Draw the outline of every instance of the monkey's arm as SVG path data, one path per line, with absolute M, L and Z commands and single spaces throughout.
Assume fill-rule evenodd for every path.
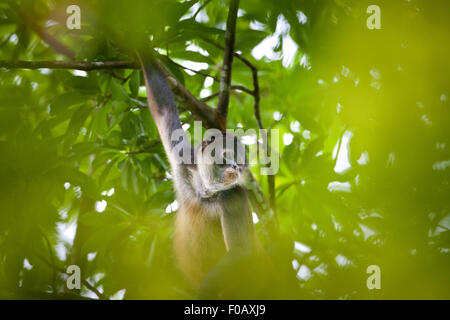
M 191 190 L 190 185 L 185 183 L 188 172 L 186 165 L 193 164 L 193 149 L 181 125 L 178 111 L 173 94 L 168 85 L 164 74 L 152 56 L 142 56 L 138 52 L 138 56 L 144 76 L 147 90 L 147 98 L 150 111 L 155 122 L 166 153 L 170 162 L 173 174 L 177 176 L 174 180 L 177 184 L 177 189 L 186 192 Z
M 246 192 L 242 186 L 228 190 L 222 191 L 219 196 L 222 209 L 221 222 L 222 230 L 227 251 L 238 250 L 250 253 L 252 248 L 252 242 L 253 228 L 249 206 Z
M 147 93 L 147 97 L 149 108 L 157 126 L 161 140 L 172 164 L 172 157 L 175 146 L 180 143 L 190 144 L 187 140 L 183 129 L 182 129 L 178 111 L 173 94 L 166 81 L 165 76 L 153 57 L 144 56 L 143 58 L 138 54 L 145 80 Z M 177 139 L 172 139 L 172 135 L 175 131 Z

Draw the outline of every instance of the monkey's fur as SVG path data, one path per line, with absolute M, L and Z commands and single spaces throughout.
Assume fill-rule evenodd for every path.
M 195 148 L 191 146 L 182 128 L 174 98 L 163 73 L 153 58 L 142 59 L 138 54 L 146 82 L 148 102 L 151 113 L 155 121 L 166 153 L 170 162 L 174 184 L 179 205 L 176 219 L 174 249 L 180 267 L 196 288 L 200 289 L 200 297 L 224 297 L 223 292 L 231 292 L 238 287 L 247 276 L 237 277 L 248 272 L 257 273 L 250 265 L 261 251 L 254 229 L 246 191 L 242 184 L 248 171 L 242 151 L 244 146 L 232 135 L 224 133 L 207 139 Z M 212 157 L 219 158 L 231 151 L 224 145 L 216 144 L 215 155 L 206 152 L 208 148 L 220 135 L 224 142 L 233 142 L 235 154 L 227 158 L 228 162 L 224 164 L 211 163 Z M 184 163 L 179 161 L 180 154 L 193 161 L 195 163 Z M 170 139 L 174 131 L 178 134 L 177 139 Z

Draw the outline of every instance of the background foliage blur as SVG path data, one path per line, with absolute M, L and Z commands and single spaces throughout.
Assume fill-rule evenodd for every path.
M 450 1 L 262 0 L 241 0 L 236 37 L 236 50 L 258 67 L 261 92 L 261 113 L 264 126 L 281 130 L 280 170 L 276 177 L 276 202 L 281 231 L 290 241 L 289 259 L 285 262 L 296 288 L 293 298 L 332 299 L 389 298 L 450 298 L 449 207 L 450 140 L 449 77 Z M 191 298 L 196 296 L 175 266 L 172 251 L 173 219 L 177 209 L 167 162 L 145 101 L 139 70 L 74 71 L 70 70 L 0 70 L 0 298 L 81 296 L 97 298 L 85 285 L 80 292 L 66 290 L 64 271 L 69 264 L 80 264 L 83 278 L 107 298 Z M 75 51 L 77 61 L 135 60 L 130 49 L 144 32 L 150 32 L 152 45 L 157 47 L 165 66 L 197 97 L 202 98 L 220 90 L 218 82 L 181 66 L 219 77 L 224 52 L 210 42 L 223 43 L 228 1 L 110 0 L 78 1 L 10 0 L 0 1 L 0 60 L 65 60 L 41 40 L 36 30 L 38 25 Z M 235 90 L 231 98 L 228 128 L 257 128 L 251 95 Z M 235 58 L 232 83 L 252 88 L 251 70 Z M 77 3 L 82 9 L 82 30 L 66 29 L 66 6 Z M 368 30 L 366 8 L 372 4 L 380 5 L 382 30 Z M 378 265 L 381 269 L 381 290 L 367 290 L 367 266 Z M 268 182 L 255 165 L 252 170 L 265 191 Z M 182 121 L 192 126 L 192 116 L 183 110 Z M 216 98 L 207 102 L 215 107 Z

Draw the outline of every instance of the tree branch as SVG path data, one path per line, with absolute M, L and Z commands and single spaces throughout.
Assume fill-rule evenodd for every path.
M 234 55 L 251 69 L 253 82 L 254 110 L 255 118 L 259 129 L 263 130 L 264 128 L 260 113 L 260 90 L 258 76 L 258 69 L 247 59 L 238 53 L 234 53 Z M 274 218 L 277 219 L 276 212 L 276 204 L 275 181 L 275 175 L 267 175 L 268 184 L 269 198 L 270 206 L 274 212 Z M 270 142 L 264 134 L 263 139 L 264 139 L 263 144 L 267 147 L 268 151 L 268 155 L 270 158 Z
M 40 69 L 44 68 L 51 69 L 71 69 L 87 71 L 115 69 L 139 69 L 139 65 L 135 62 L 123 61 L 91 62 L 78 62 L 56 61 L 0 61 L 0 68 L 13 69 Z M 224 129 L 222 124 L 219 121 L 215 109 L 211 108 L 210 106 L 194 97 L 183 85 L 176 80 L 164 66 L 160 64 L 160 66 L 167 78 L 169 85 L 177 98 L 177 100 L 183 103 L 187 110 L 191 112 L 195 119 L 203 121 L 206 127 L 211 128 L 217 128 Z
M 232 67 L 235 39 L 235 35 L 237 15 L 239 6 L 239 0 L 230 0 L 230 4 L 227 21 L 225 36 L 225 47 L 223 67 L 222 66 L 221 75 L 220 90 L 218 106 L 218 114 L 220 117 L 221 122 L 227 123 L 226 122 L 228 111 L 231 82 Z
M 260 90 L 258 76 L 258 69 L 247 59 L 240 54 L 238 53 L 234 53 L 234 55 L 251 69 L 252 75 L 253 84 L 254 90 L 253 88 L 254 104 L 254 112 L 257 123 L 259 129 L 264 129 L 264 127 L 261 119 L 260 110 Z
M 122 61 L 90 62 L 57 61 L 6 61 L 2 60 L 0 63 L 0 68 L 13 69 L 41 69 L 45 68 L 50 69 L 71 69 L 87 71 L 97 70 L 114 69 L 139 69 L 139 65 L 136 62 Z

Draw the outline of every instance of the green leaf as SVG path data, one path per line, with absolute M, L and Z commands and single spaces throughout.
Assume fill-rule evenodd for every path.
M 131 92 L 131 96 L 134 98 L 137 98 L 141 81 L 140 76 L 141 72 L 137 70 L 134 70 L 132 74 L 128 83 Z
M 85 103 L 88 97 L 88 96 L 76 91 L 72 91 L 63 94 L 59 96 L 51 103 L 50 108 L 50 114 L 55 116 L 60 114 L 65 111 L 72 106 L 79 105 L 77 104 Z
M 125 89 L 122 84 L 119 83 L 119 80 L 115 79 L 112 79 L 109 85 L 109 91 L 112 95 L 112 99 L 115 100 L 124 102 L 128 102 L 129 101 L 129 97 Z
M 64 83 L 65 86 L 77 91 L 78 92 L 87 95 L 93 95 L 97 93 L 98 93 L 99 88 L 96 79 L 90 77 L 72 76 L 67 79 Z
M 180 51 L 175 51 L 171 52 L 171 58 L 179 59 L 181 60 L 185 60 L 203 63 L 214 64 L 214 61 L 210 58 L 198 52 L 194 51 L 189 51 L 184 50 Z
M 130 112 L 128 112 L 124 118 L 119 124 L 124 138 L 127 139 L 137 138 L 138 134 L 137 129 L 138 131 L 138 122 L 137 116 Z
M 80 171 L 75 168 L 65 165 L 61 165 L 56 167 L 52 170 L 51 175 L 55 177 L 63 183 L 69 182 L 73 185 L 81 187 L 83 192 L 84 192 L 92 198 L 98 197 L 99 193 L 98 187 L 92 178 Z
M 73 115 L 69 123 L 69 125 L 64 138 L 64 148 L 66 149 L 72 145 L 75 141 L 78 136 L 81 129 L 83 125 L 92 111 L 93 110 L 90 106 L 83 106 L 78 107 L 78 108 Z
M 109 174 L 116 164 L 120 157 L 116 157 L 110 160 L 110 161 L 102 172 L 98 179 L 102 188 L 106 183 L 106 181 Z
M 81 159 L 87 156 L 94 154 L 100 150 L 99 146 L 95 144 L 91 143 L 82 142 L 80 143 L 74 144 L 71 148 L 72 153 L 70 156 L 70 160 L 77 159 Z
M 225 32 L 221 29 L 207 26 L 192 19 L 186 19 L 179 22 L 174 28 L 180 32 L 180 36 L 183 40 L 200 39 L 205 37 L 208 38 L 215 35 L 224 36 Z
M 111 109 L 111 104 L 107 103 L 108 104 L 104 105 L 94 113 L 93 117 L 93 121 L 92 125 L 91 130 L 94 135 L 99 135 L 101 136 L 105 134 L 108 130 L 108 123 L 107 118 L 108 114 Z
M 111 147 L 119 149 L 123 149 L 124 143 L 122 139 L 122 135 L 120 131 L 115 130 L 111 132 L 106 139 L 106 144 Z

